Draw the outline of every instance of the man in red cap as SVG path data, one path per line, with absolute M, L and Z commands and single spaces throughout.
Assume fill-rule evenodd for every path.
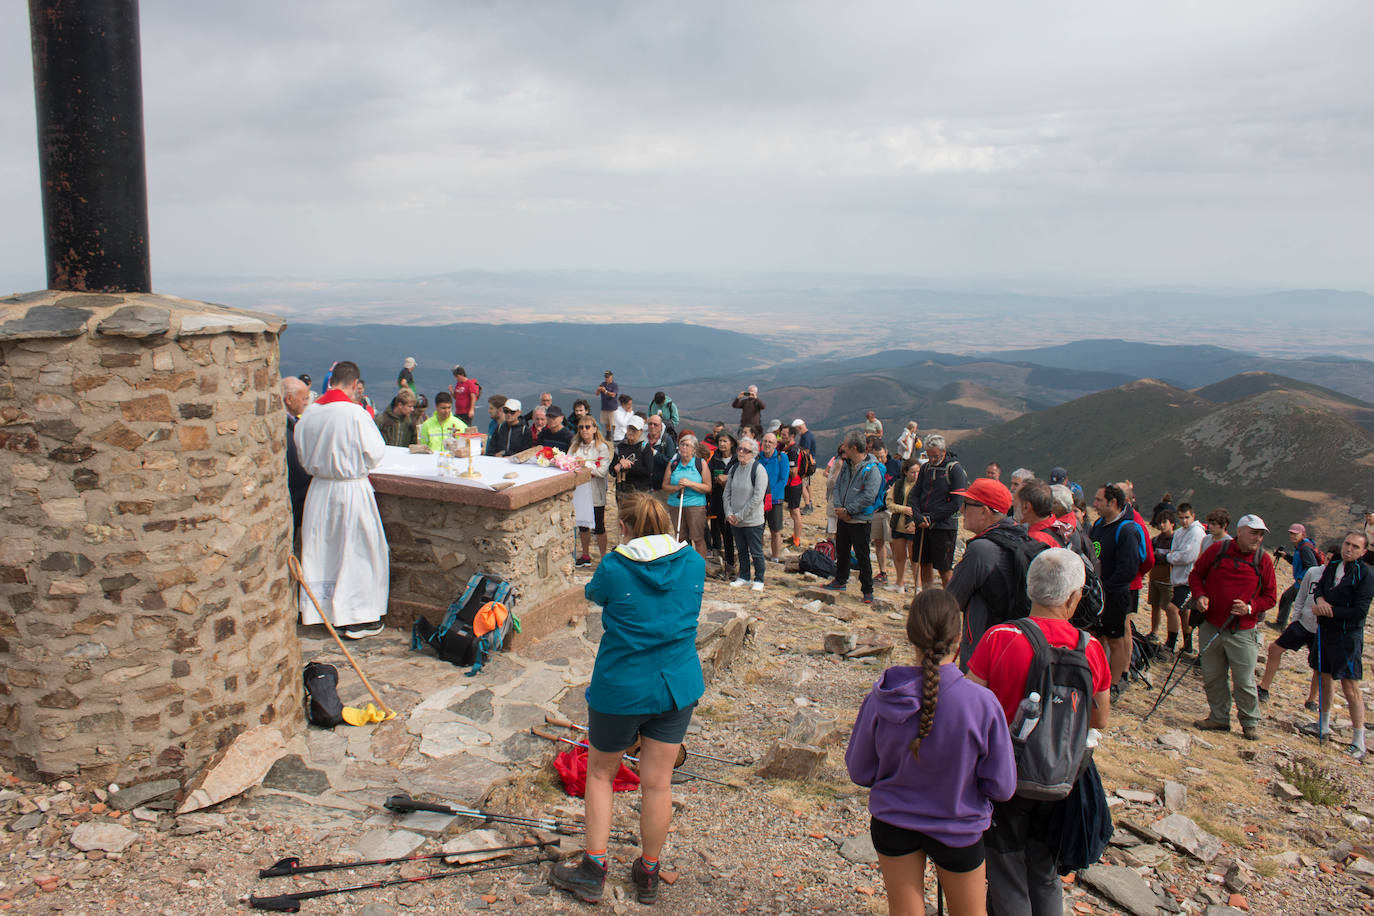
M 1287 529 L 1292 548 L 1289 552 L 1279 549 L 1275 550 L 1275 557 L 1289 559 L 1292 565 L 1293 575 L 1293 584 L 1280 595 L 1277 618 L 1271 626 L 1281 632 L 1287 627 L 1292 606 L 1297 596 L 1299 587 L 1307 570 L 1320 564 L 1317 555 L 1316 543 L 1308 536 L 1305 526 L 1300 523 L 1294 523 Z
M 1012 507 L 1012 496 L 1005 484 L 989 478 L 977 478 L 965 489 L 951 491 L 951 495 L 963 496 L 963 526 L 972 536 L 967 542 L 962 559 L 954 568 L 946 589 L 958 602 L 964 613 L 965 626 L 960 648 L 960 664 L 965 668 L 976 644 L 988 628 L 1009 618 L 1013 588 L 1020 585 L 1012 581 L 1014 571 L 1009 551 L 1001 544 L 1030 539 L 1024 528 L 1006 515 Z

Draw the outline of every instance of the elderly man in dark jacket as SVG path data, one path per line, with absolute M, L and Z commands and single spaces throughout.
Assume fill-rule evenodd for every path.
M 942 585 L 948 585 L 953 567 L 954 546 L 958 531 L 957 516 L 964 500 L 953 492 L 968 487 L 967 475 L 955 456 L 947 451 L 944 436 L 932 435 L 926 441 L 925 453 L 928 459 L 919 471 L 915 485 L 909 490 L 908 505 L 912 508 L 920 573 L 920 586 L 924 588 L 934 585 L 937 571 Z

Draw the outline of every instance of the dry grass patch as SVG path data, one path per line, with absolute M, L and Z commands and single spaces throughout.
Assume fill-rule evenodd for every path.
M 733 702 L 721 699 L 698 705 L 695 711 L 695 715 L 708 719 L 714 722 L 729 722 L 738 719 L 740 715 Z
M 842 784 L 817 780 L 809 781 L 781 780 L 776 782 L 773 789 L 768 792 L 767 797 L 769 801 L 786 811 L 812 816 L 854 787 L 848 782 Z

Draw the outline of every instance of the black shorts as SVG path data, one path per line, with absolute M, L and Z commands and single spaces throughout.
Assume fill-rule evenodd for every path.
M 1191 592 L 1187 585 L 1177 585 L 1173 587 L 1170 603 L 1177 608 L 1182 608 L 1190 596 Z
M 936 866 L 949 872 L 965 873 L 975 870 L 985 862 L 985 850 L 982 836 L 978 837 L 972 845 L 964 847 L 951 847 L 921 832 L 898 827 L 871 817 L 870 834 L 876 853 L 886 857 L 895 858 L 923 851 Z
M 1295 651 L 1302 648 L 1310 647 L 1315 642 L 1315 634 L 1309 631 L 1298 621 L 1294 620 L 1288 624 L 1284 631 L 1277 637 L 1276 642 L 1281 648 L 1290 651 Z
M 696 703 L 684 709 L 676 709 L 661 713 L 630 715 L 618 715 L 599 712 L 592 708 L 588 708 L 588 743 L 597 750 L 608 753 L 620 752 L 630 747 L 638 736 L 668 744 L 680 744 L 685 737 Z
M 893 540 L 904 540 L 911 541 L 915 539 L 915 535 L 911 533 L 898 531 L 895 527 L 896 519 L 894 516 L 892 529 L 890 533 Z
M 589 529 L 584 526 L 578 526 L 578 531 L 586 531 L 590 530 L 597 535 L 602 535 L 606 534 L 605 525 L 605 507 L 604 506 L 594 506 L 594 529 Z
M 796 509 L 801 507 L 802 501 L 802 484 L 798 483 L 796 486 L 789 485 L 785 487 L 784 500 L 787 509 Z
M 784 505 L 779 501 L 775 501 L 769 509 L 765 510 L 765 521 L 770 532 L 776 533 L 781 531 L 783 527 L 784 517 Z
M 1101 635 L 1110 639 L 1118 639 L 1126 636 L 1126 620 L 1135 607 L 1134 603 L 1137 593 L 1132 591 L 1104 593 L 1103 609 L 1100 616 L 1100 627 Z
M 947 572 L 953 568 L 954 549 L 957 535 L 956 529 L 918 528 L 914 536 L 919 546 L 919 563 L 931 565 L 938 571 Z
M 1316 662 L 1316 670 L 1323 674 L 1327 674 L 1338 680 L 1362 680 L 1362 668 L 1363 634 L 1361 629 L 1344 632 L 1324 628 L 1320 628 L 1318 633 L 1314 638 L 1314 645 L 1310 658 Z M 1320 652 L 1315 651 L 1319 645 Z

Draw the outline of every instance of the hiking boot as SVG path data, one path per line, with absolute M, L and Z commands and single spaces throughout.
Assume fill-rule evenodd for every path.
M 1267 702 L 1270 698 L 1270 691 L 1265 688 L 1256 686 L 1256 689 L 1258 698 L 1260 702 Z
M 380 621 L 370 623 L 362 623 L 346 626 L 341 629 L 344 636 L 351 639 L 361 639 L 384 632 L 384 624 Z
M 847 588 L 847 583 L 841 583 L 833 580 L 822 586 L 822 589 L 830 591 L 845 591 Z
M 873 577 L 875 582 L 884 583 L 888 582 L 888 576 L 886 572 L 879 572 Z
M 636 899 L 640 904 L 651 905 L 655 903 L 657 899 L 660 879 L 659 869 L 648 870 L 641 857 L 634 861 L 631 872 L 632 881 L 636 889 Z
M 1367 756 L 1367 749 L 1356 744 L 1352 743 L 1343 749 L 1343 753 L 1357 761 L 1363 761 Z
M 873 592 L 862 593 L 862 603 L 872 605 L 874 598 Z
M 1245 740 L 1251 741 L 1255 741 L 1259 739 L 1259 730 L 1257 725 L 1242 724 L 1242 735 Z
M 586 554 L 582 554 L 575 562 L 575 566 L 579 568 L 584 568 L 592 566 L 592 560 L 590 556 Z
M 598 903 L 603 895 L 607 870 L 585 853 L 576 867 L 566 863 L 555 865 L 550 874 L 550 884 L 572 894 L 580 900 L 589 903 Z
M 1217 722 L 1209 718 L 1205 718 L 1193 721 L 1192 726 L 1196 729 L 1206 731 L 1229 732 L 1231 728 L 1230 724 Z
M 1152 632 L 1146 635 L 1146 641 L 1152 645 L 1156 646 L 1161 645 L 1161 641 L 1157 634 Z

